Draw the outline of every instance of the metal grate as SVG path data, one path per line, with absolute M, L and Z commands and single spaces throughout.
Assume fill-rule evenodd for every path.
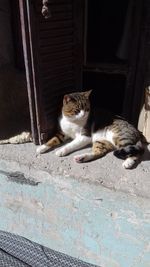
M 29 240 L 24 238 L 17 235 L 11 234 L 6 232 L 0 231 L 0 266 L 3 267 L 23 267 L 27 266 L 34 267 L 96 267 L 96 266 L 79 260 L 74 258 L 50 249 L 42 246 Z

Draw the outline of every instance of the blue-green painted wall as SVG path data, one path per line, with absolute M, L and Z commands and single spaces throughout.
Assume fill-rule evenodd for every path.
M 8 231 L 19 234 L 34 241 L 38 242 L 55 250 L 60 251 L 85 261 L 106 267 L 150 267 L 150 200 L 118 192 L 112 191 L 96 185 L 76 181 L 70 178 L 52 177 L 43 172 L 43 177 L 43 181 L 36 186 L 26 185 L 22 185 L 14 182 L 8 181 L 5 174 L 0 174 L 0 230 Z M 46 175 L 47 179 L 44 179 L 44 175 Z

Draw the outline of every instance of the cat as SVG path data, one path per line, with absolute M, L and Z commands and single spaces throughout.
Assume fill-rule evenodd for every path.
M 90 100 L 90 96 L 92 89 L 84 92 L 77 92 L 65 95 L 63 99 L 62 113 L 59 119 L 59 129 L 57 134 L 47 142 L 37 148 L 37 154 L 41 154 L 49 150 L 54 148 L 70 138 L 73 140 L 66 144 L 57 150 L 56 151 L 56 156 L 62 157 L 67 155 L 88 145 L 92 144 L 92 149 L 90 153 L 86 153 L 79 155 L 75 155 L 74 160 L 78 163 L 82 163 L 94 160 L 100 158 L 104 156 L 109 152 L 114 151 L 114 155 L 119 158 L 124 159 L 122 166 L 126 169 L 130 169 L 134 167 L 138 162 L 140 158 L 144 151 L 144 147 L 142 141 L 142 135 L 134 126 L 129 123 L 123 118 L 119 116 L 113 115 L 107 111 L 103 110 L 95 109 L 91 108 Z

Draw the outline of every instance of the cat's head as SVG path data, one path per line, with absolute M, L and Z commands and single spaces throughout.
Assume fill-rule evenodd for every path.
M 89 97 L 92 90 L 87 90 L 89 91 L 81 92 L 77 92 L 68 94 L 64 96 L 63 101 L 63 106 L 62 111 L 63 115 L 67 117 L 68 119 L 73 121 L 76 120 L 82 120 L 87 118 L 89 114 L 90 108 L 90 104 Z

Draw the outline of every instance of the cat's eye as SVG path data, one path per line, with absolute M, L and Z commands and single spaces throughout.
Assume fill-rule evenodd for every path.
M 77 115 L 80 111 L 78 108 L 76 111 L 75 109 L 75 114 Z

